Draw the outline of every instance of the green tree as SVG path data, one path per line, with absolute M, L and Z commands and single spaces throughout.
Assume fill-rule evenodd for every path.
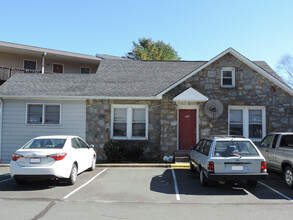
M 138 60 L 181 60 L 181 59 L 178 55 L 178 54 L 170 45 L 163 42 L 164 41 L 159 41 L 155 42 L 150 38 L 140 38 L 139 37 L 138 42 L 139 43 L 133 42 L 133 47 L 132 51 L 131 51 L 126 54 L 126 58 L 128 58 Z

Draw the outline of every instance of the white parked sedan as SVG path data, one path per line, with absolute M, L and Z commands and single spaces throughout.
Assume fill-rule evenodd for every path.
M 10 164 L 10 174 L 17 183 L 23 183 L 27 180 L 36 179 L 50 179 L 54 178 L 67 180 L 68 184 L 75 184 L 78 174 L 88 169 L 93 171 L 96 161 L 96 154 L 93 148 L 93 145 L 88 145 L 82 138 L 75 136 L 40 136 L 42 137 L 37 137 L 31 140 L 13 154 Z

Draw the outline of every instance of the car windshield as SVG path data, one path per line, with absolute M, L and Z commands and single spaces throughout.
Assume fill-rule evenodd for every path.
M 24 149 L 58 149 L 62 149 L 66 140 L 67 139 L 53 139 L 49 138 L 51 139 L 34 139 L 27 143 L 23 148 Z
M 238 157 L 246 156 L 250 157 L 257 156 L 259 155 L 257 151 L 253 145 L 248 141 L 217 141 L 216 144 L 213 156 L 218 157 L 229 157 L 233 156 Z

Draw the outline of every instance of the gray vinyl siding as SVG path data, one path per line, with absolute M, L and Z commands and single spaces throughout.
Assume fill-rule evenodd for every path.
M 81 137 L 85 139 L 86 135 L 86 105 L 85 101 L 79 101 L 59 100 L 53 101 L 31 100 L 3 100 L 2 130 L 1 151 L 1 157 L 0 159 L 1 163 L 9 163 L 11 156 L 16 150 L 24 145 L 28 141 L 33 138 L 37 136 L 50 135 L 76 135 Z M 26 117 L 26 107 L 28 103 L 48 103 L 61 104 L 61 125 L 28 125 L 25 123 Z

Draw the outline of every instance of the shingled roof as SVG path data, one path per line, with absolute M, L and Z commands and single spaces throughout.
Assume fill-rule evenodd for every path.
M 54 97 L 59 98 L 81 98 L 122 99 L 151 99 L 160 98 L 163 93 L 197 72 L 214 60 L 209 61 L 148 61 L 126 60 L 102 60 L 96 74 L 91 74 L 87 75 L 83 74 L 15 74 L 6 82 L 0 88 L 0 97 L 23 97 L 46 98 Z M 288 91 L 293 94 L 293 90 L 289 90 L 285 82 L 263 61 L 253 61 L 246 61 L 252 63 L 264 74 L 275 80 Z M 235 52 L 231 49 L 227 49 L 230 51 Z
M 136 61 L 102 60 L 97 73 L 88 75 L 80 74 L 15 74 L 6 82 L 0 88 L 0 96 L 38 97 L 116 97 L 127 98 L 131 97 L 136 98 L 148 98 L 153 97 L 161 91 L 180 79 L 206 62 L 160 61 Z

